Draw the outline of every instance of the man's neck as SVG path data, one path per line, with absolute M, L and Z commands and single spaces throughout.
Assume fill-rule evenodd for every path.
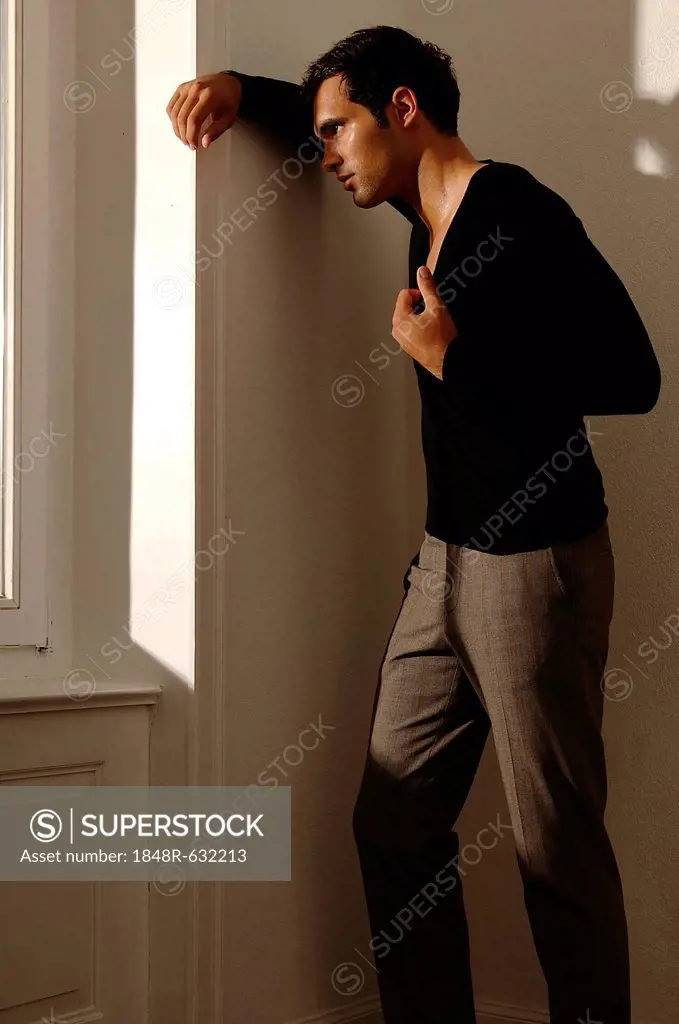
M 431 243 L 447 229 L 461 201 L 470 178 L 480 164 L 459 137 L 445 137 L 437 135 L 435 141 L 424 149 L 416 169 L 412 185 L 405 190 L 402 197 L 412 208 L 428 229 Z

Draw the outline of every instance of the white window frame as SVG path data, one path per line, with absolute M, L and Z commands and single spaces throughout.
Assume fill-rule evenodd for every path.
M 50 650 L 47 575 L 47 507 L 49 456 L 55 433 L 50 423 L 47 388 L 49 311 L 52 303 L 48 273 L 49 235 L 49 158 L 50 154 L 49 29 L 45 3 L 32 6 L 25 0 L 0 0 L 7 51 L 1 56 L 4 81 L 3 122 L 4 197 L 6 217 L 2 284 L 9 313 L 3 347 L 5 392 L 0 496 L 3 503 L 4 527 L 0 533 L 0 648 L 30 646 Z M 24 118 L 25 83 L 30 69 L 31 102 Z M 30 29 L 30 53 L 23 47 Z M 27 137 L 21 128 L 24 122 L 31 128 Z

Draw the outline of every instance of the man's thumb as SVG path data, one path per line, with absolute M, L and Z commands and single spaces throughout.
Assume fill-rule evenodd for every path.
M 418 279 L 419 287 L 426 305 L 437 306 L 440 302 L 435 282 L 432 274 L 428 267 L 422 266 L 418 268 Z

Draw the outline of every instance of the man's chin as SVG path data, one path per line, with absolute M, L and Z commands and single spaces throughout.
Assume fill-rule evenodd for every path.
M 375 194 L 366 191 L 358 187 L 350 190 L 353 201 L 355 206 L 365 209 L 371 209 L 381 204 L 383 200 L 378 198 Z

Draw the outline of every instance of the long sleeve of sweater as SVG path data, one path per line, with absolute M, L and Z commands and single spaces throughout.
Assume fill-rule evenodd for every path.
M 245 119 L 270 132 L 284 142 L 291 148 L 297 148 L 305 142 L 315 142 L 322 152 L 322 142 L 315 136 L 313 120 L 313 107 L 302 99 L 301 87 L 294 83 L 269 77 L 251 75 L 239 71 L 229 70 L 223 73 L 234 75 L 242 84 L 242 95 L 238 113 L 239 119 Z

